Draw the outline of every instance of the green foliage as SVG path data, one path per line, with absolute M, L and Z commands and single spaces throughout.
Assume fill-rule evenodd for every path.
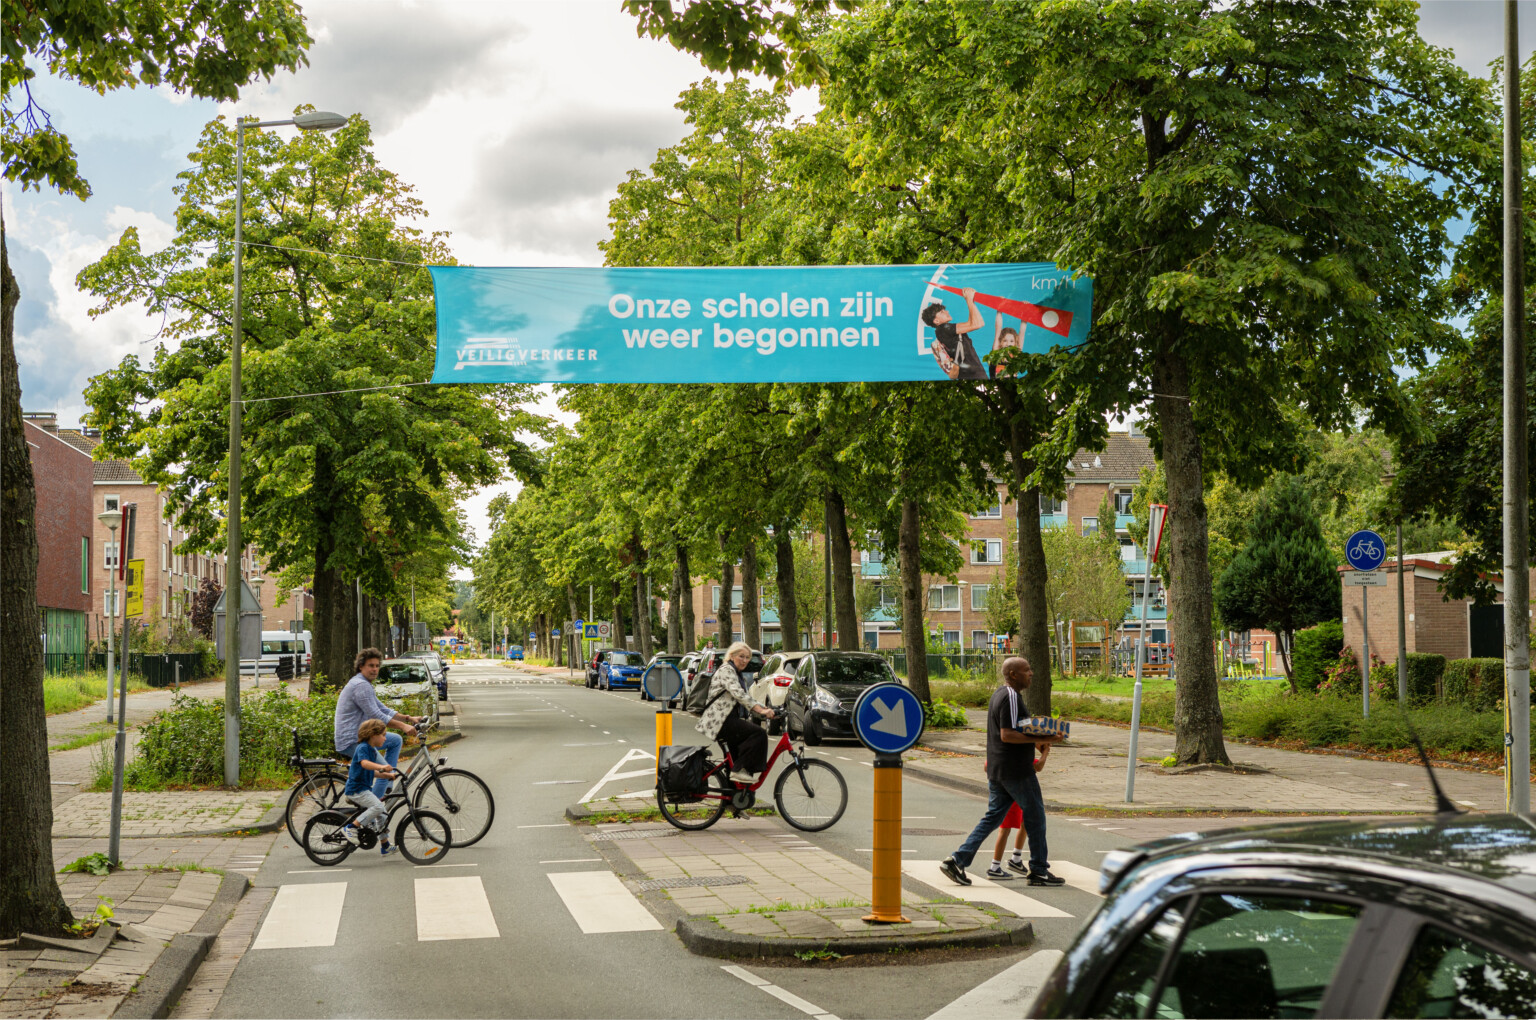
M 140 783 L 151 785 L 176 784 L 218 784 L 223 780 L 223 700 L 192 698 L 184 695 L 176 698 L 171 707 L 156 714 L 141 728 L 133 765 Z M 284 686 L 275 691 L 248 694 L 241 698 L 240 757 L 242 775 L 286 772 L 293 751 L 292 730 L 298 727 L 305 755 L 328 755 L 332 746 L 336 695 L 314 691 L 307 700 L 293 697 Z
M 1297 632 L 1294 637 L 1291 656 L 1292 679 L 1298 690 L 1306 691 L 1315 690 L 1324 679 L 1326 669 L 1336 661 L 1343 646 L 1343 626 L 1341 620 L 1331 619 Z
M 107 692 L 107 678 L 104 670 L 87 673 L 52 675 L 43 677 L 45 713 L 51 715 L 73 712 L 105 699 Z M 130 673 L 128 677 L 128 690 L 131 692 L 150 689 L 141 676 Z
M 1481 711 L 1501 711 L 1504 695 L 1504 664 L 1501 659 L 1489 658 L 1454 659 L 1444 664 L 1444 697 L 1446 702 Z
M 1316 686 L 1316 694 L 1360 697 L 1362 679 L 1358 657 L 1352 647 L 1343 646 L 1336 659 L 1327 666 L 1323 680 Z
M 968 718 L 965 709 L 961 705 L 935 697 L 932 701 L 924 703 L 925 725 L 930 728 L 962 728 L 969 725 Z
M 1124 619 L 1132 599 L 1122 568 L 1117 545 L 1107 542 L 1100 534 L 1084 535 L 1066 527 L 1047 529 L 1042 535 L 1046 566 L 1046 598 L 1053 623 L 1065 641 L 1065 629 L 1070 621 L 1086 622 L 1108 620 L 1112 628 Z
M 114 868 L 114 863 L 106 853 L 95 852 L 78 858 L 60 869 L 60 873 L 88 873 L 99 877 L 108 875 Z

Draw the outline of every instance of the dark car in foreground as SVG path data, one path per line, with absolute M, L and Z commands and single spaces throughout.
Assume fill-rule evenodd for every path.
M 1527 817 L 1447 813 L 1392 820 L 1281 824 L 1176 836 L 1109 854 L 1100 873 L 1106 899 L 1042 987 L 1028 1015 L 1042 1017 L 1536 1017 L 1536 829 Z
M 876 653 L 851 651 L 815 651 L 801 659 L 783 704 L 785 724 L 792 739 L 799 737 L 812 746 L 830 738 L 856 739 L 851 716 L 852 707 L 865 689 L 876 683 L 899 682 L 887 661 Z

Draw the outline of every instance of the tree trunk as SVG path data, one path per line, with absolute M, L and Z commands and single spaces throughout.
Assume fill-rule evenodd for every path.
M 3 224 L 0 220 L 0 394 L 0 575 L 6 582 L 0 586 L 0 716 L 7 730 L 0 742 L 0 860 L 0 938 L 14 938 L 24 931 L 52 936 L 74 920 L 55 878 L 51 832 L 53 820 L 44 695 L 44 668 L 36 594 L 38 556 L 35 484 L 23 422 L 18 367 L 14 346 L 14 310 L 19 299 L 18 286 L 8 262 Z
M 720 541 L 722 556 L 721 579 L 721 595 L 717 612 L 717 630 L 718 646 L 722 649 L 729 647 L 734 638 L 733 615 L 733 591 L 735 579 L 734 561 L 726 552 L 726 539 L 722 534 Z
M 315 598 L 311 690 L 337 690 L 351 679 L 353 658 L 357 650 L 354 595 L 353 585 L 329 565 L 334 549 L 334 514 L 328 494 L 334 469 L 324 449 L 317 449 L 312 486 L 317 537 L 315 546 L 313 594 Z
M 682 618 L 684 585 L 681 559 L 675 557 L 669 591 L 669 608 L 667 618 L 667 646 L 668 654 L 676 655 L 685 651 L 683 644 Z
M 637 648 L 648 663 L 652 652 L 652 640 L 650 624 L 650 610 L 649 601 L 645 596 L 645 577 L 641 574 L 635 574 L 635 585 L 634 602 L 637 638 Z
M 369 633 L 369 644 L 386 652 L 389 646 L 389 637 L 386 599 L 365 595 L 366 614 L 365 618 Z
M 692 597 L 693 591 L 689 551 L 686 544 L 679 542 L 676 547 L 679 574 L 682 584 L 680 599 L 682 613 L 680 620 L 682 651 L 686 653 L 697 649 L 696 621 Z
M 573 622 L 580 617 L 576 591 L 573 584 L 567 582 L 566 591 L 568 611 Z M 581 633 L 575 633 L 573 628 L 573 642 L 572 646 L 573 652 L 573 666 L 581 657 L 580 651 L 583 646 Z
M 859 649 L 859 625 L 854 597 L 854 583 L 852 567 L 852 551 L 847 528 L 846 508 L 841 494 L 834 490 L 828 494 L 826 501 L 828 526 L 832 565 L 835 621 L 838 649 L 854 651 Z
M 777 573 L 777 585 L 782 646 L 784 651 L 800 651 L 796 574 L 792 532 L 790 521 L 780 521 L 775 530 L 775 550 Z
M 903 645 L 906 651 L 907 678 L 909 687 L 918 698 L 927 704 L 931 699 L 926 658 L 926 639 L 923 602 L 924 594 L 920 552 L 921 546 L 921 519 L 917 502 L 911 498 L 902 501 L 900 529 L 898 536 L 898 555 L 901 586 L 902 616 L 901 622 Z
M 622 585 L 617 579 L 611 582 L 613 610 L 614 618 L 612 622 L 613 640 L 613 646 L 620 649 L 627 649 L 627 643 L 623 612 Z
M 741 563 L 741 578 L 743 590 L 742 620 L 743 624 L 743 639 L 752 649 L 761 650 L 761 621 L 760 602 L 758 593 L 757 552 L 755 540 L 746 544 Z
M 1010 411 L 1009 444 L 1013 483 L 1010 487 L 1015 498 L 1018 560 L 1015 588 L 1020 617 L 1018 653 L 1030 662 L 1034 677 L 1026 695 L 1026 702 L 1033 715 L 1049 715 L 1052 689 L 1052 618 L 1046 598 L 1047 571 L 1040 525 L 1040 491 L 1038 487 L 1025 488 L 1025 481 L 1036 467 L 1027 455 L 1030 442 L 1027 424 L 1023 422 L 1012 392 L 1004 389 L 1006 405 Z
M 1202 444 L 1192 412 L 1187 364 L 1166 339 L 1152 367 L 1153 404 L 1163 439 L 1163 464 L 1167 480 L 1169 505 L 1166 536 L 1168 572 L 1168 619 L 1175 658 L 1175 751 L 1179 764 L 1230 763 L 1224 744 L 1212 641 L 1212 587 L 1208 557 L 1207 513 L 1203 495 Z

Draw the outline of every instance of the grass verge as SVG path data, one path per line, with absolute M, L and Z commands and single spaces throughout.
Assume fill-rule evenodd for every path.
M 51 715 L 73 712 L 104 700 L 107 694 L 107 678 L 104 671 L 75 674 L 44 676 L 45 713 Z M 128 678 L 129 693 L 151 689 L 143 678 L 130 674 Z
M 55 744 L 49 746 L 49 752 L 66 751 L 92 745 L 112 738 L 115 733 L 115 727 L 103 724 L 100 728 L 72 735 Z

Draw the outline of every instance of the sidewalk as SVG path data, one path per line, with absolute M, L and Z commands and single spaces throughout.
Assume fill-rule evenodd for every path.
M 1356 758 L 1345 755 L 1300 752 L 1228 742 L 1227 751 L 1237 769 L 1166 769 L 1157 763 L 1174 752 L 1173 734 L 1142 730 L 1139 740 L 1134 805 L 1124 804 L 1129 729 L 1073 721 L 1070 739 L 1053 750 L 1040 779 L 1048 807 L 1058 810 L 1093 809 L 1156 811 L 1280 812 L 1305 814 L 1432 812 L 1435 800 L 1422 766 Z M 906 756 L 908 774 L 984 795 L 985 730 L 929 730 L 918 748 Z M 1439 767 L 1434 772 L 1446 794 L 1460 806 L 1480 810 L 1502 810 L 1504 791 L 1501 776 Z M 981 712 L 972 710 L 973 726 L 981 720 Z

